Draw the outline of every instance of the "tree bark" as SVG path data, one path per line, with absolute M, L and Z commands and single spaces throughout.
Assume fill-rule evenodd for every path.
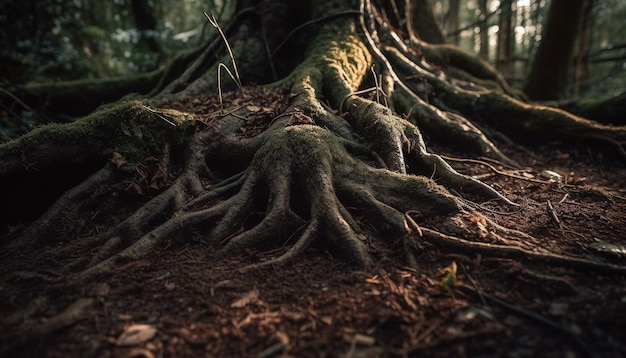
M 408 27 L 417 37 L 426 42 L 434 44 L 441 44 L 446 42 L 439 24 L 435 18 L 432 7 L 429 0 L 406 0 L 406 18 Z
M 581 22 L 586 0 L 553 0 L 550 7 L 543 29 L 542 38 L 528 76 L 528 80 L 523 91 L 532 99 L 537 100 L 557 100 L 565 98 L 570 94 L 570 78 L 575 45 L 580 29 Z
M 479 55 L 485 59 L 489 61 L 489 37 L 487 19 L 487 0 L 478 1 L 479 5 L 480 15 L 479 14 L 480 25 L 479 27 L 480 31 L 479 36 L 480 40 L 479 45 Z
M 511 51 L 512 21 L 512 2 L 509 0 L 505 0 L 501 6 L 502 11 L 500 15 L 498 38 L 497 46 L 496 59 L 497 68 L 503 75 L 506 79 L 510 74 Z
M 445 24 L 446 34 L 449 38 L 451 36 L 452 38 L 450 42 L 453 44 L 458 46 L 460 37 L 458 32 L 459 28 L 459 18 L 460 0 L 450 0 L 449 5 L 448 12 L 446 13 Z

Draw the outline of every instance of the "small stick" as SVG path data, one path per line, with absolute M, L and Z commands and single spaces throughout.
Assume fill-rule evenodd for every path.
M 242 86 L 237 68 L 232 51 L 228 42 L 225 36 L 214 15 L 209 16 L 206 12 L 202 12 L 207 18 L 211 24 L 213 26 L 217 29 L 221 36 L 227 48 L 233 67 L 237 79 L 236 81 L 239 87 L 243 91 Z
M 419 214 L 419 212 L 415 210 L 409 210 L 404 213 L 405 221 L 404 219 L 404 224 L 405 228 L 410 235 L 412 232 L 408 226 L 407 222 L 411 224 L 411 225 L 417 232 L 419 237 L 423 237 L 423 233 L 421 228 L 420 227 L 416 222 L 410 215 L 413 214 Z
M 558 216 L 550 200 L 547 201 L 547 206 L 548 212 L 553 220 L 558 226 L 561 230 L 562 228 L 562 223 L 558 217 Z

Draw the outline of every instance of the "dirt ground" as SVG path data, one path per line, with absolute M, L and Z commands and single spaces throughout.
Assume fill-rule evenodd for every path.
M 424 241 L 417 269 L 407 267 L 392 254 L 401 250 L 400 244 L 368 270 L 356 269 L 331 256 L 321 247 L 311 248 L 304 257 L 289 266 L 242 273 L 237 269 L 276 254 L 250 251 L 222 262 L 212 259 L 213 249 L 196 242 L 165 246 L 150 259 L 119 267 L 113 276 L 87 284 L 67 282 L 61 287 L 47 283 L 57 262 L 48 262 L 35 252 L 19 257 L 3 257 L 0 266 L 0 355 L 7 357 L 404 357 L 613 357 L 626 356 L 626 275 L 556 266 L 535 260 L 518 260 L 479 255 L 469 250 L 449 250 Z M 515 171 L 493 164 L 501 174 L 478 162 L 450 161 L 460 172 L 469 173 L 495 186 L 523 207 L 514 211 L 494 202 L 483 203 L 484 215 L 506 226 L 527 232 L 540 240 L 540 245 L 560 254 L 626 266 L 626 165 L 594 154 L 586 148 L 560 150 L 551 145 L 516 154 L 517 148 L 503 148 L 526 169 Z M 457 266 L 456 284 L 444 287 L 442 283 L 453 261 Z M 431 150 L 458 158 L 464 155 L 438 147 Z M 562 175 L 561 181 L 547 182 L 555 176 L 544 169 Z

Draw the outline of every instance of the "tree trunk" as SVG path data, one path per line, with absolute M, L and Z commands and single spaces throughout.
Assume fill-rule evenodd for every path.
M 146 45 L 148 50 L 157 54 L 161 52 L 160 46 L 156 40 L 157 19 L 155 15 L 154 1 L 142 0 L 131 0 L 131 6 L 134 20 L 137 28 L 140 32 L 141 39 Z
M 499 25 L 497 48 L 496 57 L 496 62 L 498 70 L 507 78 L 510 74 L 511 51 L 512 21 L 512 1 L 504 1 L 501 6 L 501 11 Z
M 479 54 L 484 60 L 489 60 L 489 39 L 487 19 L 487 0 L 482 0 L 478 1 L 480 14 L 479 16 L 480 24 L 479 28 L 480 30 L 479 36 L 480 40 L 479 45 Z
M 572 93 L 569 91 L 573 56 L 577 38 L 580 31 L 580 25 L 586 0 L 553 0 L 550 7 L 543 29 L 542 38 L 528 76 L 528 81 L 524 89 L 525 93 L 532 99 L 539 100 L 556 100 L 565 98 Z
M 573 92 L 574 96 L 580 96 L 588 85 L 586 83 L 588 79 L 589 73 L 588 61 L 589 57 L 589 51 L 591 44 L 593 24 L 593 10 L 594 4 L 593 0 L 586 0 L 582 17 L 582 27 L 578 41 L 578 47 L 576 53 L 574 84 L 574 90 Z
M 449 0 L 449 6 L 447 14 L 446 12 L 445 25 L 447 37 L 453 34 L 452 36 L 451 43 L 458 46 L 459 44 L 460 37 L 458 32 L 459 28 L 459 18 L 460 0 Z
M 438 44 L 445 43 L 445 39 L 438 23 L 435 18 L 432 7 L 429 0 L 406 0 L 407 5 L 406 6 L 407 13 L 406 14 L 407 26 L 412 32 L 414 34 L 422 40 L 429 43 Z

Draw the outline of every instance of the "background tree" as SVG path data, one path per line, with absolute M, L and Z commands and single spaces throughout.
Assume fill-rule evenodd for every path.
M 499 26 L 496 57 L 496 61 L 498 70 L 503 73 L 504 76 L 510 76 L 510 67 L 512 43 L 511 39 L 513 35 L 512 19 L 513 21 L 512 1 L 503 1 L 501 5 L 501 13 L 499 19 Z
M 542 100 L 554 100 L 561 99 L 567 96 L 567 91 L 571 74 L 572 63 L 576 41 L 580 33 L 583 15 L 587 0 L 566 1 L 552 0 L 543 30 L 542 39 L 533 62 L 525 89 L 526 94 L 533 99 Z

